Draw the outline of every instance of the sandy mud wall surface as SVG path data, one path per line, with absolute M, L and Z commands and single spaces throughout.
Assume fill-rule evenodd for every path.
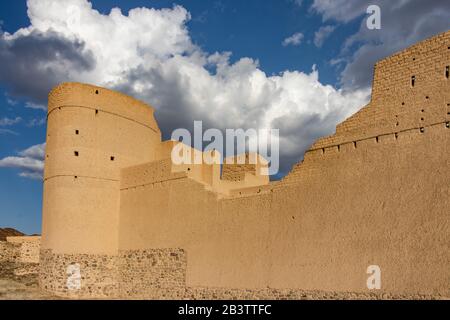
M 262 187 L 239 190 L 239 196 L 226 198 L 205 190 L 205 186 L 181 174 L 173 175 L 164 163 L 136 166 L 159 159 L 160 134 L 152 109 L 129 97 L 93 86 L 71 83 L 58 86 L 49 96 L 47 144 L 44 184 L 42 284 L 57 291 L 64 287 L 64 274 L 68 265 L 80 261 L 88 288 L 83 294 L 100 296 L 127 293 L 139 296 L 143 291 L 154 297 L 156 292 L 168 291 L 177 296 L 228 297 L 267 297 L 267 292 L 273 297 L 297 296 L 302 290 L 351 291 L 366 293 L 367 267 L 375 264 L 381 268 L 383 293 L 449 295 L 448 255 L 449 213 L 449 184 L 450 80 L 448 74 L 450 62 L 450 32 L 446 32 L 378 62 L 375 69 L 372 97 L 370 104 L 336 127 L 336 135 L 319 139 L 306 154 L 304 160 L 281 182 Z M 105 287 L 91 288 L 99 279 L 98 270 L 111 270 L 116 280 L 100 281 Z M 232 180 L 242 179 L 242 172 L 225 170 L 225 175 Z M 121 174 L 121 169 L 135 165 L 128 176 Z
M 337 125 L 336 134 L 328 137 L 321 138 L 313 145 L 312 149 L 318 149 L 329 146 L 336 146 L 345 142 L 350 142 L 397 132 L 398 133 L 414 128 L 418 129 L 450 121 L 450 30 L 434 37 L 421 42 L 376 63 L 374 74 L 371 103 L 341 123 Z
M 294 182 L 284 184 L 266 192 L 218 201 L 214 194 L 204 190 L 203 186 L 186 178 L 121 190 L 121 209 L 120 250 L 142 250 L 160 248 L 181 248 L 187 252 L 186 286 L 191 287 L 224 288 L 237 289 L 239 293 L 266 288 L 285 289 L 368 292 L 366 270 L 369 265 L 379 265 L 382 273 L 382 291 L 394 294 L 416 294 L 449 295 L 448 253 L 449 216 L 448 151 L 450 129 L 442 125 L 430 127 L 423 133 L 417 130 L 359 144 L 344 146 L 339 150 L 311 153 L 305 160 L 305 170 L 300 170 Z
M 119 203 L 120 199 L 119 182 L 121 168 L 151 161 L 156 157 L 155 151 L 161 142 L 161 135 L 153 115 L 153 109 L 136 100 L 119 93 L 93 86 L 75 83 L 64 83 L 53 89 L 49 96 L 48 121 L 46 147 L 44 181 L 42 246 L 41 269 L 40 279 L 42 288 L 55 292 L 63 292 L 67 278 L 67 269 L 73 264 L 80 264 L 83 278 L 83 293 L 104 296 L 111 290 L 111 280 L 102 280 L 101 270 L 111 270 L 111 259 L 118 253 Z M 112 277 L 110 272 L 106 277 Z
M 450 214 L 448 210 L 450 189 L 448 151 L 450 131 L 445 125 L 429 127 L 423 134 L 418 130 L 390 136 L 357 144 L 356 148 L 351 144 L 341 146 L 340 150 L 317 151 L 310 160 L 310 167 L 300 172 L 296 185 L 284 188 L 280 193 L 274 193 L 272 210 L 284 218 L 284 223 L 273 223 L 279 229 L 274 234 L 272 258 L 276 262 L 271 270 L 277 282 L 285 286 L 292 283 L 310 288 L 319 287 L 335 290 L 367 290 L 365 269 L 370 265 L 379 265 L 382 273 L 382 289 L 392 292 L 420 293 L 439 293 L 448 295 L 450 274 L 447 266 L 449 258 L 449 245 L 448 241 Z M 288 274 L 299 269 L 298 276 Z

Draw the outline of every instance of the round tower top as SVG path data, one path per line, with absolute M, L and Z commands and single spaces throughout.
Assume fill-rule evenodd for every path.
M 48 97 L 48 115 L 55 109 L 61 107 L 73 106 L 89 108 L 121 116 L 130 120 L 134 121 L 150 128 L 157 132 L 160 132 L 158 125 L 153 115 L 154 111 L 153 107 L 122 93 L 96 86 L 87 84 L 72 82 L 66 82 L 58 85 L 51 90 Z

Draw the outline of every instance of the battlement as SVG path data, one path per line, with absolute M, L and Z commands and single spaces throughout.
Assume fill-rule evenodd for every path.
M 224 163 L 222 169 L 222 179 L 230 181 L 241 181 L 245 179 L 246 173 L 251 174 L 255 176 L 263 176 L 263 174 L 268 165 L 268 161 L 263 157 L 256 153 L 246 153 L 239 155 L 235 156 L 231 156 L 224 159 Z
M 428 39 L 378 62 L 375 67 L 371 102 L 349 118 L 336 126 L 336 134 L 317 140 L 305 154 L 303 162 L 295 165 L 290 173 L 282 181 L 288 183 L 298 181 L 299 171 L 310 171 L 317 166 L 312 161 L 319 161 L 321 157 L 355 151 L 357 149 L 374 148 L 388 141 L 400 141 L 405 137 L 424 134 L 436 128 L 446 129 L 450 128 L 450 78 L 448 71 L 450 64 L 450 30 L 432 38 Z
M 47 145 L 45 166 L 40 284 L 42 288 L 65 296 L 88 297 L 110 297 L 183 298 L 197 296 L 205 298 L 244 297 L 289 298 L 308 290 L 367 293 L 367 266 L 379 265 L 383 275 L 381 294 L 427 294 L 449 296 L 448 245 L 449 194 L 450 84 L 448 69 L 450 62 L 450 30 L 376 63 L 371 103 L 337 126 L 335 135 L 319 139 L 306 153 L 303 159 L 282 181 L 272 182 L 262 173 L 267 167 L 267 161 L 250 162 L 251 155 L 239 155 L 242 161 L 238 163 L 195 161 L 221 157 L 216 151 L 201 152 L 176 141 L 162 141 L 151 108 L 129 97 L 93 86 L 78 84 L 64 84 L 54 89 L 49 97 Z M 76 292 L 67 289 L 67 267 L 79 265 L 82 277 L 81 288 Z M 189 156 L 187 162 L 173 161 L 172 153 L 180 149 Z M 9 243 L 5 248 L 16 255 L 18 244 Z
M 315 142 L 310 149 L 314 150 L 379 136 L 398 133 L 413 129 L 418 129 L 439 124 L 444 124 L 450 120 L 450 78 L 449 74 L 450 60 L 450 31 L 448 31 L 426 40 L 378 62 L 375 67 L 371 102 L 366 106 L 336 127 L 336 133 L 331 136 L 322 138 Z
M 267 168 L 267 161 L 262 157 L 256 154 L 245 154 L 234 157 L 226 158 L 222 167 L 222 174 L 221 176 L 220 154 L 216 151 L 210 151 L 202 152 L 176 141 L 166 141 L 161 143 L 158 156 L 159 160 L 122 169 L 120 181 L 122 190 L 178 179 L 187 178 L 191 179 L 203 185 L 206 189 L 214 192 L 219 195 L 223 196 L 235 194 L 234 190 L 259 186 L 263 186 L 269 184 L 269 177 L 260 173 Z M 175 164 L 171 157 L 172 151 L 177 146 L 189 154 L 190 163 Z M 195 157 L 200 157 L 201 162 L 197 164 L 195 162 Z M 215 159 L 215 163 L 207 164 L 211 159 Z M 234 178 L 239 175 L 239 179 Z

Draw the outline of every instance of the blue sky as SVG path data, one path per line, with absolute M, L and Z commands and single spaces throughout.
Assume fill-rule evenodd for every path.
M 291 166 L 302 158 L 303 152 L 318 137 L 332 133 L 336 124 L 363 106 L 370 98 L 370 80 L 374 62 L 427 37 L 450 29 L 450 2 L 434 0 L 377 1 L 343 0 L 330 1 L 320 0 L 171 1 L 117 0 L 67 0 L 63 6 L 61 1 L 0 1 L 0 227 L 14 227 L 27 233 L 40 233 L 42 196 L 42 157 L 45 139 L 45 95 L 52 86 L 61 81 L 82 81 L 116 89 L 144 100 L 155 107 L 157 120 L 166 139 L 175 127 L 189 127 L 193 120 L 203 120 L 210 127 L 280 127 L 282 164 L 280 176 L 286 174 Z M 368 30 L 365 26 L 368 4 L 379 4 L 382 15 L 382 30 Z M 67 8 L 80 13 L 73 26 Z M 121 8 L 121 13 L 110 14 L 113 7 Z M 205 109 L 212 114 L 206 118 Z M 106 68 L 106 62 L 115 67 Z M 134 9 L 146 7 L 154 10 Z M 125 32 L 125 37 L 115 36 Z

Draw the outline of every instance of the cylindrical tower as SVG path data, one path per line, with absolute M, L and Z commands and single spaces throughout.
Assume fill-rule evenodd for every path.
M 116 258 L 118 247 L 120 172 L 122 168 L 154 160 L 161 140 L 161 134 L 153 115 L 153 109 L 141 102 L 120 93 L 94 86 L 76 83 L 64 83 L 53 89 L 49 95 L 44 181 L 40 284 L 43 289 L 59 294 L 82 296 L 114 296 L 117 289 L 116 272 Z

